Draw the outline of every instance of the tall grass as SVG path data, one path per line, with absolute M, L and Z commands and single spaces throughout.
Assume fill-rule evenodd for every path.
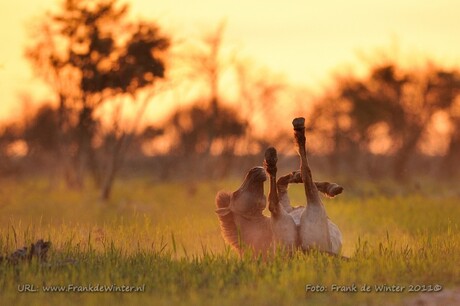
M 113 199 L 108 203 L 99 202 L 97 191 L 73 192 L 61 186 L 50 187 L 46 181 L 33 179 L 20 182 L 2 182 L 0 190 L 0 253 L 5 255 L 40 238 L 51 240 L 53 244 L 46 265 L 35 262 L 14 266 L 4 262 L 0 264 L 0 305 L 80 304 L 89 305 L 111 304 L 200 305 L 310 305 L 331 304 L 342 305 L 404 303 L 404 299 L 415 294 L 408 292 L 408 285 L 440 285 L 446 288 L 460 286 L 460 196 L 451 193 L 449 188 L 435 194 L 423 188 L 413 192 L 402 191 L 397 187 L 384 184 L 384 192 L 371 185 L 360 184 L 360 188 L 347 188 L 339 198 L 325 201 L 329 217 L 341 228 L 344 238 L 343 254 L 352 258 L 348 261 L 315 253 L 309 254 L 297 253 L 292 259 L 280 255 L 267 261 L 245 256 L 241 259 L 223 243 L 214 212 L 214 196 L 219 189 L 235 190 L 239 182 L 233 181 L 215 182 L 200 182 L 189 185 L 178 183 L 157 183 L 144 179 L 122 181 L 116 187 Z M 144 292 L 80 293 L 75 292 L 55 293 L 43 292 L 44 286 L 55 285 L 67 286 L 71 284 L 83 286 L 108 285 L 144 286 Z M 345 293 L 331 292 L 332 284 L 363 287 L 366 283 L 372 287 L 372 292 Z M 377 293 L 373 286 L 381 284 L 406 286 L 403 293 Z M 290 191 L 293 204 L 303 204 L 302 188 L 292 187 Z M 23 284 L 33 284 L 39 292 L 33 293 L 18 292 Z M 304 290 L 306 285 L 323 286 L 329 292 L 323 293 Z

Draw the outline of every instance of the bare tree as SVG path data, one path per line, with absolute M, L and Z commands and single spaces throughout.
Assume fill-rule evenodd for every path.
M 232 59 L 223 52 L 223 36 L 225 23 L 221 22 L 216 29 L 205 34 L 202 38 L 189 41 L 178 56 L 188 70 L 180 77 L 195 80 L 194 86 L 203 89 L 192 101 L 192 106 L 178 109 L 172 114 L 167 123 L 165 130 L 169 130 L 174 141 L 170 153 L 182 156 L 182 160 L 197 167 L 192 173 L 196 174 L 203 170 L 209 175 L 225 176 L 231 168 L 237 143 L 245 135 L 247 124 L 241 117 L 237 110 L 225 103 L 227 99 L 220 89 L 220 84 L 224 74 L 228 73 L 232 66 Z M 218 155 L 218 163 L 213 163 L 209 157 Z M 206 166 L 200 161 L 206 161 Z
M 406 177 L 407 166 L 412 156 L 416 153 L 417 147 L 431 120 L 436 112 L 449 109 L 454 102 L 458 92 L 454 85 L 454 75 L 450 72 L 438 67 L 428 67 L 420 71 L 404 70 L 398 67 L 396 63 L 388 63 L 384 65 L 372 66 L 368 77 L 361 79 L 351 77 L 338 81 L 336 93 L 331 95 L 317 104 L 314 110 L 313 120 L 309 124 L 310 129 L 329 134 L 333 139 L 331 151 L 331 160 L 337 160 L 337 154 L 344 156 L 350 156 L 349 164 L 353 165 L 353 160 L 361 153 L 369 151 L 369 144 L 375 137 L 372 128 L 379 124 L 385 124 L 388 128 L 394 150 L 393 175 L 396 179 L 402 180 Z
M 164 77 L 165 70 L 164 57 L 169 45 L 169 39 L 161 33 L 156 24 L 144 21 L 134 23 L 127 20 L 128 5 L 118 5 L 116 0 L 83 1 L 67 0 L 62 3 L 59 11 L 55 13 L 48 13 L 40 23 L 39 33 L 34 33 L 26 53 L 37 73 L 53 88 L 59 101 L 59 121 L 60 130 L 65 131 L 68 126 L 75 126 L 75 132 L 71 140 L 66 141 L 61 133 L 60 143 L 72 142 L 77 148 L 73 158 L 74 162 L 75 184 L 81 187 L 86 168 L 91 169 L 97 183 L 101 186 L 103 179 L 99 172 L 100 165 L 95 159 L 93 140 L 98 131 L 98 121 L 94 116 L 95 110 L 108 101 L 112 101 L 114 97 L 121 96 L 135 100 L 138 92 L 153 85 L 157 80 Z M 120 141 L 124 143 L 124 137 L 120 136 Z

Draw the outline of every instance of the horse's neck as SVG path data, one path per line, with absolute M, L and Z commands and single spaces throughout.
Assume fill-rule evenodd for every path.
M 240 215 L 235 213 L 234 216 L 236 225 L 242 229 L 243 230 L 249 229 L 251 230 L 259 228 L 263 229 L 265 224 L 269 223 L 269 218 L 263 215 L 264 214 L 256 215 Z
M 267 217 L 261 214 L 262 215 L 253 216 L 249 218 L 237 215 L 235 215 L 235 223 L 239 232 L 242 242 L 250 244 L 259 243 L 265 243 L 269 241 L 260 241 L 260 239 L 267 240 L 271 239 L 272 234 L 270 224 L 270 218 Z

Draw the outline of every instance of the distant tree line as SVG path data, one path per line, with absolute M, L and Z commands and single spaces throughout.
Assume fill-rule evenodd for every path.
M 402 181 L 410 174 L 408 166 L 420 153 L 419 148 L 435 124 L 434 118 L 441 114 L 450 128 L 446 136 L 448 143 L 445 153 L 437 162 L 440 177 L 455 177 L 460 153 L 460 73 L 455 69 L 445 69 L 433 64 L 418 69 L 403 68 L 395 61 L 371 65 L 365 78 L 349 75 L 337 78 L 331 88 L 313 102 L 281 79 L 232 54 L 226 55 L 223 49 L 224 23 L 203 37 L 181 48 L 182 52 L 171 54 L 170 49 L 178 44 L 154 22 L 129 19 L 129 7 L 114 0 L 64 0 L 57 12 L 50 12 L 41 19 L 26 50 L 26 55 L 38 76 L 48 83 L 55 95 L 34 113 L 21 122 L 5 125 L 0 131 L 0 174 L 15 174 L 17 165 L 27 163 L 28 170 L 43 167 L 65 181 L 70 188 L 82 189 L 88 177 L 100 189 L 102 198 L 109 198 L 114 181 L 126 160 L 157 160 L 154 171 L 163 179 L 179 176 L 225 177 L 236 167 L 248 167 L 261 161 L 258 154 L 269 145 L 291 148 L 291 131 L 280 126 L 290 127 L 289 117 L 301 115 L 307 117 L 309 145 L 316 154 L 325 157 L 325 169 L 339 175 L 361 175 L 365 173 L 370 177 L 390 175 Z M 187 106 L 179 107 L 158 126 L 140 126 L 141 117 L 147 106 L 155 97 L 159 85 L 191 81 L 200 91 Z M 134 123 L 128 127 L 122 125 L 124 102 L 136 105 L 138 111 Z M 145 156 L 144 146 L 158 143 L 160 139 L 167 140 L 166 149 L 152 157 Z M 229 96 L 222 85 L 230 70 L 232 74 L 235 94 Z M 16 158 L 12 153 L 19 142 L 27 147 L 25 158 Z M 179 76 L 168 74 L 172 61 L 187 69 Z M 113 113 L 109 119 L 104 112 L 97 114 L 107 105 L 111 106 Z M 285 111 L 286 105 L 295 104 L 292 114 Z M 385 148 L 376 151 L 375 146 Z
M 437 123 L 433 121 L 436 114 L 442 113 L 447 121 L 442 123 L 450 126 L 450 132 L 446 136 L 449 144 L 439 168 L 439 175 L 450 177 L 456 174 L 457 168 L 456 164 L 460 156 L 459 129 L 460 125 L 460 73 L 456 70 L 442 68 L 430 65 L 424 69 L 413 70 L 403 69 L 394 61 L 370 67 L 369 75 L 363 78 L 351 77 L 338 80 L 335 88 L 316 103 L 310 116 L 309 130 L 329 143 L 328 154 L 333 171 L 352 171 L 359 168 L 358 163 L 363 164 L 373 159 L 365 157 L 372 154 L 370 143 L 387 140 L 389 147 L 386 151 L 378 154 L 391 156 L 392 163 L 391 170 L 393 177 L 399 180 L 405 179 L 408 174 L 407 169 L 408 163 L 419 154 L 418 146 L 425 140 L 426 133 Z M 371 176 L 382 172 L 389 173 L 384 169 L 367 164 Z

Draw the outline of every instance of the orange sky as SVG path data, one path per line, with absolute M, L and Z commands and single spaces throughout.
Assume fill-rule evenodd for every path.
M 189 31 L 197 33 L 214 26 L 223 19 L 227 20 L 226 37 L 227 43 L 236 47 L 240 52 L 275 71 L 283 73 L 292 82 L 314 88 L 326 81 L 332 72 L 347 64 L 352 67 L 359 62 L 357 54 L 361 52 L 371 54 L 377 48 L 392 49 L 404 61 L 429 57 L 447 65 L 458 65 L 460 61 L 460 15 L 460 1 L 450 0 L 425 1 L 405 0 L 372 1 L 366 0 L 325 0 L 321 1 L 293 0 L 282 1 L 230 0 L 131 0 L 131 16 L 156 19 L 168 31 L 176 35 L 186 36 Z M 48 94 L 45 86 L 39 81 L 34 79 L 28 63 L 23 58 L 23 50 L 26 43 L 26 24 L 35 16 L 56 5 L 56 0 L 17 0 L 0 2 L 0 39 L 2 47 L 0 51 L 0 89 L 2 96 L 0 107 L 0 122 L 19 113 L 22 107 L 18 105 L 18 95 L 23 92 L 30 92 L 39 100 Z

